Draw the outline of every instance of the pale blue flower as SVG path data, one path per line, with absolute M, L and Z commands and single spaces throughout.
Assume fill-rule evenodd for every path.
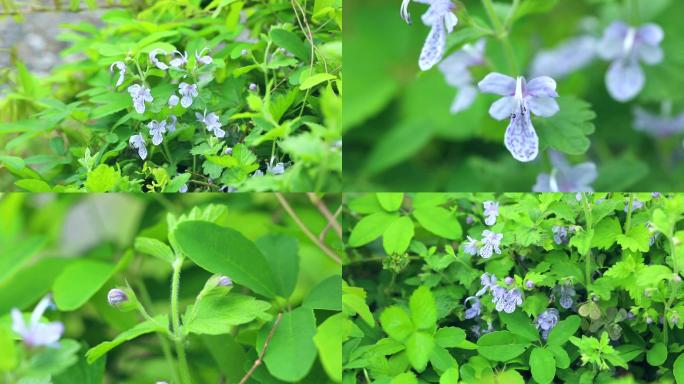
M 142 135 L 141 134 L 137 134 L 130 137 L 129 142 L 130 145 L 134 148 L 138 150 L 139 157 L 143 160 L 145 160 L 147 156 L 147 150 L 145 145 L 145 141 Z
M 665 36 L 663 31 L 657 24 L 646 24 L 639 27 L 632 27 L 620 21 L 616 21 L 606 28 L 598 48 L 599 55 L 604 59 L 612 62 L 606 75 L 605 81 L 609 93 L 616 101 L 625 102 L 631 100 L 640 92 L 645 83 L 645 76 L 640 64 L 640 60 L 648 65 L 654 65 L 660 63 L 663 59 L 663 52 L 659 45 Z
M 467 239 L 467 240 L 464 244 L 464 251 L 465 253 L 473 256 L 477 255 L 478 251 L 478 241 L 474 239 L 470 236 L 468 234 Z
M 539 315 L 536 321 L 536 325 L 537 329 L 541 331 L 542 340 L 546 340 L 550 331 L 556 326 L 559 320 L 559 313 L 557 309 L 553 308 L 549 308 L 543 312 Z
M 141 114 L 145 112 L 145 102 L 152 102 L 153 98 L 151 94 L 150 89 L 145 87 L 138 84 L 133 84 L 127 89 L 132 98 L 134 107 L 137 112 Z
M 570 165 L 561 153 L 553 151 L 549 151 L 549 155 L 553 168 L 550 174 L 544 173 L 538 175 L 536 183 L 533 187 L 533 192 L 593 192 L 591 184 L 598 176 L 596 167 L 594 163 L 590 162 L 581 163 L 576 165 Z
M 158 68 L 162 70 L 167 70 L 169 66 L 164 63 L 159 61 L 156 56 L 160 54 L 160 53 L 166 56 L 167 52 L 162 49 L 158 48 L 153 50 L 149 53 L 149 61 Z
M 480 315 L 481 311 L 481 303 L 479 299 L 475 296 L 469 296 L 464 302 L 464 306 L 467 305 L 469 301 L 472 301 L 471 307 L 466 309 L 465 314 L 465 319 L 471 319 L 476 317 Z
M 176 50 L 174 52 L 174 56 L 177 55 L 178 57 L 171 60 L 169 64 L 173 67 L 175 68 L 179 68 L 185 66 L 187 63 L 187 52 L 181 53 L 180 51 Z
M 537 53 L 532 62 L 530 71 L 532 77 L 545 76 L 549 76 L 556 79 L 561 79 L 583 68 L 592 62 L 597 57 L 597 49 L 598 39 L 590 35 L 582 35 L 584 36 L 575 37 L 563 42 L 555 48 L 548 50 L 542 50 Z
M 170 115 L 169 117 L 169 121 L 167 124 L 167 129 L 169 133 L 173 133 L 176 129 L 177 117 L 174 115 Z
M 553 226 L 552 229 L 554 240 L 555 243 L 560 245 L 561 244 L 566 244 L 568 241 L 568 232 L 566 227 L 560 226 Z
M 421 17 L 423 23 L 431 28 L 421 52 L 419 60 L 419 66 L 421 70 L 425 71 L 431 68 L 441 60 L 445 52 L 446 40 L 447 34 L 452 32 L 458 21 L 457 17 L 452 11 L 456 6 L 449 0 L 413 0 L 424 4 L 429 4 L 429 8 Z M 410 15 L 408 11 L 408 6 L 411 0 L 403 0 L 401 6 L 400 15 L 407 23 L 411 23 Z
M 231 278 L 227 276 L 223 275 L 219 278 L 217 286 L 221 286 L 228 287 L 233 285 L 233 282 Z
M 499 203 L 495 201 L 486 201 L 483 203 L 485 220 L 485 224 L 491 226 L 496 224 L 496 220 L 499 214 L 498 207 L 499 209 Z
M 632 211 L 635 211 L 643 207 L 644 205 L 644 203 L 643 202 L 636 198 L 634 198 L 632 202 Z M 628 212 L 629 208 L 629 202 L 625 203 L 624 212 Z
M 179 193 L 187 193 L 188 191 L 188 187 L 187 183 L 185 184 L 183 184 L 179 189 Z
M 634 126 L 635 130 L 645 133 L 653 137 L 660 138 L 664 138 L 684 132 L 684 112 L 674 117 L 670 116 L 671 102 L 663 103 L 663 111 L 659 114 L 652 113 L 640 107 L 633 108 L 634 122 Z
M 458 93 L 451 106 L 451 113 L 457 113 L 470 107 L 474 101 L 478 92 L 469 68 L 473 66 L 484 64 L 484 52 L 486 41 L 483 37 L 473 45 L 469 44 L 464 45 L 461 49 L 446 58 L 439 64 L 439 68 L 448 84 L 458 89 Z
M 153 145 L 158 145 L 162 143 L 163 139 L 163 134 L 166 133 L 166 121 L 157 122 L 156 120 L 153 120 L 147 124 L 150 134 L 152 137 L 152 141 Z
M 284 163 L 280 162 L 276 163 L 275 165 L 273 164 L 274 160 L 272 157 L 270 162 L 267 166 L 267 173 L 274 175 L 280 175 L 284 174 L 285 171 L 285 167 Z
M 113 63 L 110 67 L 110 72 L 113 72 L 115 67 L 120 71 L 119 73 L 119 77 L 115 85 L 117 87 L 118 87 L 124 82 L 126 70 L 127 70 L 125 63 L 121 61 L 118 61 Z
M 531 112 L 537 116 L 550 117 L 559 112 L 559 106 L 554 98 L 558 97 L 556 90 L 556 83 L 552 78 L 545 76 L 534 78 L 528 84 L 524 77 L 513 78 L 499 73 L 489 73 L 478 85 L 481 92 L 497 94 L 504 97 L 493 103 L 489 110 L 489 114 L 497 120 L 502 120 L 510 117 L 510 122 L 506 131 L 504 140 L 506 147 L 517 161 L 528 162 L 534 160 L 538 154 L 539 140 L 531 120 Z
M 503 237 L 503 234 L 493 232 L 489 230 L 484 230 L 482 234 L 483 237 L 482 242 L 482 246 L 479 250 L 479 254 L 481 257 L 486 259 L 491 257 L 493 253 L 501 254 L 500 243 Z
M 40 320 L 47 308 L 52 306 L 51 297 L 48 293 L 37 305 L 32 312 L 29 324 L 25 323 L 22 313 L 19 309 L 15 308 L 11 309 L 12 326 L 12 330 L 19 335 L 25 344 L 30 347 L 38 347 L 42 346 L 55 347 L 59 346 L 58 342 L 64 331 L 64 325 L 60 322 L 41 323 Z
M 209 48 L 205 48 L 200 51 L 199 53 L 195 52 L 196 59 L 198 63 L 207 64 L 211 64 L 213 61 L 212 57 L 208 55 L 203 55 L 205 51 L 210 51 Z
M 187 108 L 191 106 L 193 102 L 193 98 L 198 96 L 197 84 L 188 84 L 184 82 L 180 82 L 178 91 L 182 97 L 180 101 L 182 107 Z
M 495 303 L 495 309 L 500 312 L 513 313 L 517 307 L 522 305 L 523 301 L 522 297 L 522 293 L 519 288 L 506 289 L 502 287 L 498 286 L 492 290 L 493 298 L 493 303 Z
M 576 294 L 576 292 L 571 282 L 567 282 L 557 287 L 558 292 L 560 297 L 559 302 L 562 308 L 567 309 L 571 308 L 574 302 L 574 298 Z
M 209 132 L 213 132 L 217 138 L 223 138 L 225 135 L 225 131 L 221 129 L 221 124 L 218 116 L 213 112 L 207 114 L 205 109 L 204 114 L 196 113 L 197 120 L 205 124 L 206 128 Z
M 480 283 L 482 287 L 476 294 L 477 298 L 485 294 L 488 290 L 491 290 L 498 285 L 496 285 L 497 279 L 495 275 L 487 273 L 483 273 L 485 274 L 482 274 L 480 279 Z

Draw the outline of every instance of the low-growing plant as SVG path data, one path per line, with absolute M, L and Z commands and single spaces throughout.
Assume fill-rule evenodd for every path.
M 20 60 L 14 58 L 9 85 L 0 99 L 0 164 L 7 170 L 1 184 L 6 190 L 12 181 L 19 189 L 31 191 L 143 191 L 158 192 L 262 190 L 295 191 L 333 191 L 341 189 L 341 0 L 322 0 L 307 2 L 283 0 L 265 2 L 217 1 L 205 2 L 152 1 L 135 3 L 131 7 L 106 11 L 101 17 L 102 27 L 83 22 L 64 26 L 58 38 L 71 44 L 62 55 L 77 55 L 78 60 L 55 68 L 46 79 L 34 77 Z
M 12 194 L 0 198 L 0 210 L 8 218 L 1 230 L 0 285 L 0 383 L 101 383 L 106 382 L 194 384 L 207 383 L 341 382 L 339 325 L 342 319 L 340 266 L 337 251 L 341 243 L 339 225 L 328 207 L 338 208 L 339 198 L 310 196 L 311 203 L 301 196 L 271 195 L 236 196 L 209 204 L 207 197 L 179 198 L 158 205 L 145 198 L 124 196 L 83 198 L 59 197 L 50 202 L 43 198 Z M 111 223 L 100 225 L 91 215 L 106 214 Z M 309 237 L 314 230 L 322 230 L 320 237 Z M 64 217 L 64 228 L 54 218 Z M 128 208 L 128 215 L 116 214 Z M 61 244 L 71 238 L 73 244 Z
M 377 193 L 351 196 L 345 208 L 349 262 L 344 268 L 343 309 L 348 331 L 344 334 L 343 361 L 345 382 L 410 383 L 589 383 L 684 382 L 683 326 L 684 296 L 682 289 L 684 195 L 651 193 L 503 194 L 427 194 Z

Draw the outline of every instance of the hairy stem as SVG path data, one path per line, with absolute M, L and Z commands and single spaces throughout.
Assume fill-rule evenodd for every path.
M 183 261 L 183 257 L 177 257 L 173 264 L 172 286 L 171 295 L 171 323 L 174 336 L 174 342 L 179 364 L 179 370 L 182 384 L 188 384 L 192 383 L 184 345 L 184 338 L 181 331 L 180 323 L 180 319 L 178 307 L 178 301 L 180 278 L 180 274 Z
M 493 5 L 492 0 L 482 0 L 482 3 L 495 30 L 496 36 L 503 46 L 505 55 L 512 73 L 515 77 L 519 74 L 513 49 L 508 37 L 508 31 L 504 25 L 502 24 L 497 15 Z
M 631 226 L 631 218 L 633 210 L 634 193 L 630 193 L 629 198 L 628 206 L 628 210 L 625 224 L 624 231 L 626 233 L 628 232 Z
M 282 318 L 282 313 L 279 313 L 277 316 L 275 321 L 263 345 L 262 350 L 258 357 L 255 361 L 252 366 L 242 379 L 240 380 L 239 384 L 243 384 L 247 382 L 247 381 L 262 362 L 269 345 L 270 341 L 274 334 Z

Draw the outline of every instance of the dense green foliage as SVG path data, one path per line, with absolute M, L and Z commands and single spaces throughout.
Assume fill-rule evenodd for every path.
M 682 187 L 682 115 L 684 104 L 680 90 L 684 84 L 681 68 L 683 61 L 680 38 L 684 33 L 680 16 L 684 11 L 684 2 L 673 0 L 494 0 L 493 7 L 505 31 L 500 34 L 482 5 L 490 1 L 470 0 L 452 1 L 459 20 L 452 33 L 448 34 L 444 58 L 482 37 L 486 38 L 485 63 L 470 68 L 475 84 L 491 72 L 500 72 L 514 77 L 518 74 L 530 77 L 533 59 L 540 51 L 552 49 L 575 37 L 589 35 L 598 38 L 612 21 L 621 20 L 635 26 L 654 22 L 664 30 L 663 61 L 654 66 L 643 65 L 645 85 L 637 97 L 626 103 L 617 102 L 607 93 L 605 79 L 610 63 L 599 58 L 563 78 L 557 78 L 560 113 L 550 118 L 532 118 L 541 144 L 539 158 L 532 163 L 521 163 L 513 159 L 502 143 L 507 122 L 492 120 L 487 111 L 498 96 L 479 94 L 471 107 L 456 114 L 449 113 L 457 90 L 446 82 L 437 65 L 423 73 L 418 66 L 419 55 L 430 30 L 421 20 L 428 7 L 414 0 L 408 5 L 414 22 L 408 26 L 399 16 L 399 1 L 389 0 L 375 1 L 351 0 L 346 2 L 345 63 L 349 79 L 343 121 L 345 148 L 344 170 L 346 191 L 531 191 L 538 174 L 549 173 L 551 167 L 546 149 L 552 148 L 565 154 L 571 163 L 594 162 L 599 176 L 592 185 L 596 191 L 655 190 L 679 191 Z M 657 115 L 678 117 L 680 131 L 665 137 L 654 137 L 635 129 L 634 111 L 637 106 Z M 517 71 L 512 69 L 499 36 L 508 38 Z
M 164 1 L 132 1 L 130 6 L 104 11 L 100 26 L 84 23 L 63 26 L 59 39 L 70 43 L 63 56 L 77 55 L 78 60 L 55 67 L 46 78 L 34 77 L 20 60 L 13 56 L 13 67 L 4 71 L 10 85 L 0 93 L 0 187 L 32 191 L 151 191 L 160 192 L 237 190 L 244 191 L 336 191 L 341 189 L 341 12 L 341 0 L 213 1 Z M 140 96 L 147 96 L 136 106 L 133 87 L 143 87 Z M 151 131 L 150 125 L 163 124 L 161 133 Z M 190 98 L 181 97 L 185 89 Z
M 79 384 L 168 382 L 172 384 L 219 383 L 341 382 L 339 323 L 341 319 L 341 270 L 339 261 L 332 257 L 341 247 L 341 232 L 326 217 L 341 204 L 339 196 L 274 195 L 257 193 L 228 195 L 210 194 L 178 195 L 170 200 L 143 195 L 94 195 L 89 197 L 46 194 L 6 194 L 0 197 L 0 313 L 0 383 L 60 383 Z M 10 311 L 23 313 L 27 322 L 36 302 L 48 293 L 55 305 L 36 320 L 38 324 L 63 324 L 64 333 L 56 345 L 31 345 L 31 339 L 19 331 Z M 321 238 L 315 242 L 305 234 L 303 226 Z
M 684 261 L 684 195 L 632 194 L 416 194 L 362 194 L 350 198 L 345 208 L 349 264 L 344 267 L 343 308 L 348 327 L 343 348 L 344 383 L 422 383 L 634 383 L 639 382 L 684 383 L 682 268 Z M 498 242 L 487 244 L 487 230 L 502 235 Z M 499 202 L 497 210 L 483 208 L 486 201 Z

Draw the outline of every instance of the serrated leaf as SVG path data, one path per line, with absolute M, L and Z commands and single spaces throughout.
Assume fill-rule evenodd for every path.
M 421 372 L 425 370 L 427 363 L 435 345 L 434 340 L 432 335 L 419 331 L 412 334 L 406 342 L 406 352 L 409 362 L 416 371 Z
M 414 326 L 408 314 L 401 308 L 397 306 L 390 306 L 384 310 L 380 316 L 380 324 L 387 335 L 398 341 L 405 341 L 414 331 Z
M 554 116 L 547 118 L 535 120 L 538 127 L 537 131 L 540 138 L 542 148 L 549 147 L 561 152 L 574 155 L 584 154 L 588 150 L 590 142 L 586 135 L 593 133 L 595 129 L 592 121 L 596 116 L 589 103 L 576 98 L 573 96 L 562 96 L 557 99 L 560 109 Z

